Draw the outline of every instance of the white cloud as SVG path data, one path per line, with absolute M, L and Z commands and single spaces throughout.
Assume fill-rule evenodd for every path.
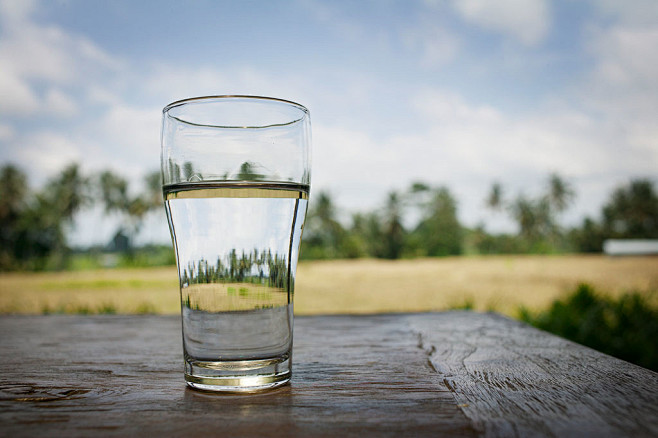
M 642 114 L 655 116 L 658 106 L 658 58 L 654 55 L 658 45 L 658 24 L 651 27 L 634 27 L 614 26 L 610 28 L 593 31 L 590 40 L 590 51 L 597 59 L 588 81 L 587 91 L 589 100 L 593 100 L 597 107 L 620 113 L 632 112 L 635 117 Z
M 420 54 L 420 64 L 425 67 L 436 67 L 441 66 L 450 62 L 457 56 L 461 45 L 459 38 L 441 26 L 432 23 L 430 24 L 414 23 L 414 26 L 407 28 L 402 32 L 401 37 L 405 43 L 409 48 L 418 50 Z
M 129 75 L 123 62 L 83 36 L 69 32 L 57 26 L 37 24 L 31 17 L 38 5 L 34 2 L 17 2 L 5 1 L 0 3 L 0 22 L 3 28 L 0 37 L 0 114 L 28 122 L 30 128 L 21 132 L 8 131 L 0 139 L 3 143 L 3 158 L 18 162 L 38 185 L 73 159 L 86 167 L 107 167 L 114 163 L 119 167 L 130 167 L 143 149 L 151 145 L 144 144 L 143 129 L 152 129 L 151 135 L 157 144 L 158 123 L 151 123 L 140 129 L 145 117 L 140 111 L 131 109 L 124 101 L 123 90 L 115 85 Z M 97 113 L 107 114 L 107 121 L 98 119 Z M 92 112 L 89 107 L 89 103 L 96 106 Z M 156 121 L 159 115 L 156 110 L 154 117 Z M 122 112 L 121 106 L 129 108 Z M 119 146 L 121 154 L 116 153 Z M 77 120 L 70 119 L 79 116 Z
M 84 161 L 88 168 L 96 170 L 110 168 L 135 182 L 140 182 L 146 172 L 159 168 L 159 160 L 160 148 L 159 139 L 161 111 L 158 107 L 135 107 L 125 104 L 110 107 L 107 112 L 90 123 L 84 133 L 84 138 L 88 140 L 84 147 L 95 152 Z
M 0 23 L 2 23 L 4 28 L 10 28 L 24 22 L 27 18 L 36 8 L 36 2 L 33 0 L 22 0 L 18 1 L 6 0 L 0 0 Z
M 84 91 L 86 102 L 93 105 L 108 106 L 120 105 L 122 101 L 122 96 L 113 90 L 108 89 L 108 87 L 104 84 L 90 83 Z
M 591 6 L 607 19 L 611 18 L 616 21 L 628 25 L 638 26 L 647 25 L 654 25 L 658 19 L 658 3 L 654 0 L 636 0 L 621 2 L 617 0 L 590 0 Z
M 654 55 L 658 44 L 658 9 L 654 6 L 645 5 L 629 11 L 610 7 L 607 12 L 616 11 L 616 20 L 606 26 L 591 24 L 587 38 L 589 53 L 595 60 L 591 68 L 584 76 L 574 94 L 586 109 L 597 116 L 600 125 L 608 131 L 607 143 L 614 142 L 615 156 L 621 171 L 643 176 L 654 176 L 658 167 L 658 126 L 655 121 L 658 110 L 658 58 Z M 643 19 L 638 10 L 645 12 L 652 20 Z
M 0 141 L 6 141 L 10 140 L 14 137 L 16 133 L 14 128 L 11 125 L 7 124 L 0 123 Z
M 655 51 L 658 46 L 658 26 L 633 28 L 625 27 L 614 27 L 602 34 L 595 42 L 593 49 L 601 58 L 598 68 L 604 79 L 613 83 L 636 84 L 641 87 L 657 87 L 655 79 L 658 75 L 658 61 L 655 56 Z
M 110 169 L 129 179 L 137 189 L 147 171 L 158 169 L 160 145 L 159 145 L 160 113 L 159 108 L 137 108 L 123 105 L 110 108 L 105 114 L 83 124 L 75 125 L 67 132 L 50 129 L 43 129 L 30 133 L 18 133 L 7 127 L 5 136 L 4 129 L 0 124 L 0 141 L 4 142 L 3 158 L 14 162 L 22 168 L 28 171 L 32 181 L 37 185 L 41 184 L 49 177 L 61 171 L 64 166 L 71 162 L 78 162 L 82 167 L 84 172 L 91 173 L 106 169 Z
M 34 113 L 39 107 L 39 99 L 28 84 L 18 76 L 8 67 L 0 68 L 0 114 L 7 114 L 24 115 Z
M 49 89 L 44 98 L 45 109 L 55 116 L 61 118 L 73 116 L 78 113 L 78 107 L 74 100 L 69 96 L 60 90 L 52 88 Z
M 380 149 L 369 135 L 365 132 L 338 126 L 328 126 L 316 123 L 313 134 L 314 138 L 313 159 L 313 182 L 321 186 L 328 187 L 340 182 L 346 182 L 350 185 L 366 184 L 374 176 L 381 175 L 389 169 L 382 168 L 382 162 L 386 161 L 385 152 Z
M 0 4 L 0 21 L 2 28 L 0 35 L 0 63 L 3 67 L 0 71 L 0 113 L 8 115 L 24 116 L 46 111 L 53 111 L 63 115 L 70 115 L 76 113 L 76 105 L 72 97 L 65 94 L 62 88 L 80 89 L 95 81 L 102 81 L 105 76 L 115 73 L 121 68 L 122 62 L 104 51 L 85 37 L 67 32 L 59 27 L 46 25 L 38 25 L 30 18 L 36 7 L 36 2 L 19 2 L 5 1 Z M 43 88 L 47 89 L 46 93 L 40 92 Z
M 507 115 L 489 106 L 470 104 L 459 96 L 439 90 L 429 90 L 418 95 L 415 106 L 427 118 L 429 129 L 426 139 L 443 148 L 448 158 L 456 160 L 451 165 L 464 171 L 489 177 L 508 177 L 515 174 L 527 180 L 535 175 L 555 170 L 572 177 L 584 177 L 593 173 L 630 173 L 639 168 L 648 169 L 648 163 L 643 164 L 633 153 L 624 160 L 624 152 L 618 146 L 623 139 L 614 128 L 609 128 L 587 114 L 563 107 L 539 108 L 536 112 L 515 116 Z
M 70 137 L 54 131 L 42 131 L 37 133 L 25 135 L 15 139 L 13 146 L 13 156 L 17 160 L 17 164 L 31 169 L 39 179 L 43 180 L 44 178 L 62 170 L 63 167 L 72 162 L 79 162 L 83 155 L 78 146 Z
M 150 96 L 156 96 L 163 107 L 173 101 L 192 97 L 213 95 L 244 94 L 286 98 L 292 100 L 298 98 L 301 88 L 309 91 L 306 95 L 317 92 L 318 86 L 313 79 L 292 71 L 284 77 L 274 75 L 267 71 L 246 67 L 226 66 L 222 68 L 209 65 L 204 65 L 192 67 L 161 63 L 155 66 L 143 76 L 142 91 Z M 344 86 L 349 87 L 349 83 Z
M 362 16 L 369 12 L 363 7 L 367 6 L 366 3 L 355 3 L 354 6 L 361 9 L 350 8 L 347 14 L 334 6 L 331 2 L 324 2 L 316 0 L 300 0 L 299 5 L 306 9 L 322 26 L 327 26 L 334 30 L 335 34 L 343 38 L 356 42 L 361 42 L 368 33 L 360 24 L 359 20 L 354 20 L 356 14 Z
M 392 138 L 389 146 L 405 151 L 391 162 L 389 172 L 400 169 L 406 172 L 404 180 L 421 177 L 433 184 L 448 184 L 460 201 L 460 214 L 467 224 L 474 225 L 475 220 L 485 220 L 488 212 L 483 212 L 483 199 L 492 180 L 502 181 L 511 197 L 522 192 L 532 194 L 538 191 L 549 173 L 557 172 L 575 185 L 579 198 L 574 208 L 575 218 L 595 214 L 611 187 L 640 172 L 646 172 L 656 168 L 655 155 L 652 160 L 632 149 L 638 145 L 618 146 L 629 140 L 623 134 L 585 113 L 565 107 L 538 108 L 532 113 L 513 115 L 507 114 L 492 106 L 471 103 L 453 92 L 437 89 L 427 89 L 417 94 L 413 101 L 416 108 L 426 121 L 426 129 L 412 136 Z M 647 132 L 642 138 L 648 142 L 651 134 Z
M 460 201 L 459 214 L 466 225 L 474 225 L 479 221 L 489 221 L 489 212 L 484 209 L 484 198 L 491 183 L 496 180 L 503 183 L 510 198 L 521 193 L 536 195 L 550 173 L 557 172 L 573 184 L 579 197 L 571 213 L 572 221 L 581 219 L 585 215 L 595 215 L 612 188 L 630 177 L 656 168 L 655 155 L 638 153 L 640 144 L 652 142 L 653 130 L 636 131 L 638 136 L 631 144 L 627 135 L 584 112 L 565 106 L 538 107 L 535 112 L 513 115 L 507 114 L 494 106 L 469 102 L 456 92 L 437 88 L 419 89 L 410 102 L 423 121 L 423 127 L 381 140 L 373 137 L 371 132 L 357 127 L 350 129 L 340 125 L 314 124 L 313 190 L 329 190 L 346 211 L 370 210 L 382 204 L 387 191 L 405 189 L 411 181 L 422 180 L 433 185 L 447 185 Z M 512 226 L 504 223 L 507 230 Z
M 55 27 L 39 27 L 28 21 L 24 23 L 21 27 L 3 37 L 3 44 L 0 48 L 0 59 L 9 64 L 16 73 L 24 78 L 32 80 L 44 80 L 55 83 L 62 84 L 69 83 L 78 77 L 80 69 L 76 68 L 80 63 L 80 53 L 78 41 L 70 35 Z
M 229 94 L 235 91 L 235 88 L 230 86 L 231 78 L 226 76 L 216 69 L 208 67 L 199 67 L 193 68 L 187 67 L 175 66 L 168 64 L 160 64 L 149 73 L 149 77 L 144 86 L 145 91 L 152 95 L 158 96 L 162 96 L 166 102 L 162 101 L 162 107 L 172 101 L 195 96 L 202 96 L 216 94 Z
M 456 0 L 452 2 L 456 11 L 467 21 L 488 30 L 495 31 L 514 38 L 524 45 L 533 46 L 542 42 L 550 30 L 551 22 L 551 11 L 547 0 L 503 0 L 495 1 L 467 0 Z

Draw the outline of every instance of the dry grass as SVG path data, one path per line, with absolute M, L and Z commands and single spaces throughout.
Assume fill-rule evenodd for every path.
M 618 257 L 570 255 L 566 256 L 499 256 L 426 259 L 397 261 L 365 260 L 304 262 L 299 265 L 296 288 L 295 314 L 402 312 L 438 310 L 470 304 L 477 310 L 494 310 L 514 316 L 520 305 L 535 309 L 543 308 L 581 282 L 591 283 L 597 290 L 616 296 L 633 289 L 643 291 L 658 290 L 658 257 Z M 0 275 L 0 313 L 41 313 L 45 311 L 88 312 L 109 311 L 120 313 L 178 313 L 180 308 L 175 268 L 153 268 L 31 274 L 17 273 Z
M 172 268 L 121 269 L 66 272 L 44 273 L 12 273 L 0 275 L 0 313 L 11 313 L 78 312 L 87 308 L 92 314 L 102 309 L 111 309 L 117 313 L 180 313 L 180 302 L 178 296 L 178 285 L 176 269 Z
M 580 282 L 590 283 L 598 290 L 616 296 L 635 288 L 643 291 L 658 290 L 658 257 L 637 257 L 615 258 L 596 256 L 564 256 L 508 256 L 464 257 L 402 261 L 361 260 L 353 261 L 336 261 L 304 264 L 299 267 L 295 309 L 303 313 L 360 313 L 401 311 L 408 312 L 438 310 L 470 304 L 477 310 L 493 310 L 514 316 L 521 305 L 534 309 L 543 308 L 572 289 Z

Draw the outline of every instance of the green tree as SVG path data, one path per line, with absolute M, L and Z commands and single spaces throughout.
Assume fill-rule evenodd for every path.
M 251 162 L 244 162 L 240 167 L 238 175 L 238 180 L 249 181 L 256 181 L 264 179 L 264 175 L 258 173 L 256 168 L 260 167 L 255 163 Z
M 421 254 L 429 256 L 461 255 L 463 234 L 462 229 L 457 217 L 457 203 L 447 187 L 439 187 L 431 191 L 431 196 L 428 202 L 423 206 L 423 215 L 413 234 L 413 240 L 416 246 L 420 248 Z
M 350 247 L 350 252 L 347 257 L 359 257 L 366 256 L 379 258 L 384 257 L 384 240 L 381 220 L 379 216 L 376 212 L 370 212 L 366 213 L 357 213 L 352 216 L 352 226 L 349 231 Z
M 183 163 L 183 175 L 186 181 L 190 182 L 195 174 L 192 162 L 187 161 Z
M 135 237 L 141 228 L 144 219 L 147 213 L 152 210 L 162 206 L 161 186 L 161 178 L 158 172 L 153 172 L 146 175 L 145 179 L 146 191 L 136 195 L 130 195 L 127 180 L 111 171 L 107 170 L 100 174 L 97 184 L 104 207 L 106 213 L 117 213 L 123 217 L 123 223 L 117 232 L 126 232 L 131 239 Z
M 588 253 L 602 252 L 603 243 L 604 239 L 603 232 L 601 225 L 587 216 L 583 221 L 581 226 L 570 231 L 569 236 L 569 240 L 576 251 Z
M 388 194 L 388 198 L 384 210 L 383 231 L 384 245 L 382 257 L 390 259 L 397 259 L 401 257 L 405 244 L 406 233 L 402 224 L 403 204 L 401 197 L 397 192 L 393 191 Z
M 67 222 L 72 222 L 74 214 L 86 205 L 90 204 L 92 199 L 89 193 L 89 179 L 81 174 L 78 164 L 70 164 L 55 178 L 46 185 L 45 192 L 45 196 L 51 204 L 51 208 L 55 209 L 58 216 Z
M 19 223 L 24 212 L 27 207 L 29 189 L 26 176 L 21 170 L 12 165 L 4 165 L 0 171 L 0 212 L 0 269 L 9 269 L 13 267 L 16 256 L 16 246 L 18 243 Z
M 550 204 L 547 198 L 532 199 L 520 194 L 510 206 L 512 216 L 519 226 L 519 232 L 522 238 L 526 239 L 530 244 L 534 244 L 545 238 L 550 234 L 554 232 L 554 226 L 551 214 Z
M 503 207 L 503 190 L 501 184 L 498 182 L 494 182 L 491 187 L 490 192 L 487 198 L 486 203 L 487 206 L 494 211 L 499 210 Z
M 336 217 L 336 208 L 330 195 L 326 192 L 321 192 L 311 198 L 311 203 L 308 213 L 304 231 L 301 254 L 305 258 L 338 258 L 343 257 L 342 248 L 346 234 L 344 228 L 338 221 Z
M 409 194 L 412 196 L 422 193 L 427 193 L 431 190 L 430 186 L 425 183 L 421 181 L 417 181 L 412 183 L 409 189 Z
M 480 236 L 479 241 L 487 246 L 487 251 L 491 251 L 497 242 L 504 243 L 505 251 L 514 248 L 525 248 L 524 251 L 537 252 L 547 252 L 554 251 L 560 248 L 565 248 L 564 233 L 559 225 L 558 218 L 569 206 L 575 197 L 575 193 L 570 184 L 556 173 L 549 175 L 545 192 L 536 197 L 529 197 L 523 194 L 518 195 L 512 202 L 506 201 L 503 197 L 503 189 L 499 182 L 494 183 L 486 200 L 486 206 L 495 211 L 505 209 L 518 226 L 518 244 L 511 241 L 509 235 L 502 239 L 491 239 Z
M 149 207 L 149 209 L 156 209 L 163 206 L 162 177 L 161 171 L 157 170 L 158 171 L 153 171 L 147 174 L 144 179 L 146 190 L 143 197 L 145 202 Z
M 98 187 L 100 191 L 101 198 L 103 202 L 106 213 L 125 210 L 128 200 L 128 181 L 108 170 L 106 170 L 99 175 L 98 182 Z
M 66 241 L 66 230 L 73 226 L 74 217 L 77 212 L 92 202 L 92 198 L 89 192 L 90 188 L 89 179 L 83 175 L 77 164 L 70 164 L 57 176 L 49 181 L 42 192 L 37 197 L 38 201 L 36 208 L 38 217 L 34 221 L 40 222 L 48 229 L 44 234 L 51 236 L 50 245 L 51 265 L 57 268 L 64 268 L 68 259 L 69 253 Z
M 606 237 L 617 238 L 658 238 L 658 196 L 654 189 L 653 183 L 648 179 L 637 179 L 614 190 L 609 200 L 602 209 L 603 223 L 603 233 Z
M 25 207 L 27 195 L 29 191 L 26 177 L 22 171 L 13 165 L 4 165 L 0 171 L 0 198 L 3 202 L 0 202 L 0 220 L 5 220 L 11 216 L 17 216 L 21 210 Z
M 554 173 L 549 176 L 548 187 L 548 192 L 547 196 L 550 204 L 554 212 L 560 213 L 566 210 L 573 201 L 575 197 L 575 192 L 570 184 L 557 174 Z
M 88 181 L 81 173 L 77 165 L 72 164 L 67 167 L 57 176 L 49 180 L 41 192 L 31 193 L 25 176 L 19 169 L 10 165 L 3 167 L 0 173 L 2 180 L 0 191 L 3 203 L 0 213 L 1 232 L 0 269 L 43 269 L 47 267 L 62 268 L 68 255 L 66 240 L 65 227 L 72 225 L 74 216 L 90 199 L 87 193 Z

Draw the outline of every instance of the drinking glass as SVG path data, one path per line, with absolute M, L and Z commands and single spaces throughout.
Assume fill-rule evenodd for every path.
M 211 96 L 180 100 L 163 108 L 161 163 L 165 207 L 176 257 L 180 286 L 185 381 L 193 388 L 216 391 L 253 391 L 280 386 L 289 381 L 291 374 L 293 335 L 293 303 L 295 276 L 310 187 L 310 157 L 311 137 L 309 112 L 303 105 L 280 99 L 252 96 Z

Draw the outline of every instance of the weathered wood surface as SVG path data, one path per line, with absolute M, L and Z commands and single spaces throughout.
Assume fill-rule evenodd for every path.
M 300 317 L 296 318 L 293 375 L 291 384 L 278 390 L 252 395 L 214 395 L 186 389 L 183 379 L 179 318 L 158 316 L 0 316 L 0 436 L 264 436 L 534 436 L 658 436 L 658 374 L 599 353 L 494 314 L 451 312 L 428 314 Z

